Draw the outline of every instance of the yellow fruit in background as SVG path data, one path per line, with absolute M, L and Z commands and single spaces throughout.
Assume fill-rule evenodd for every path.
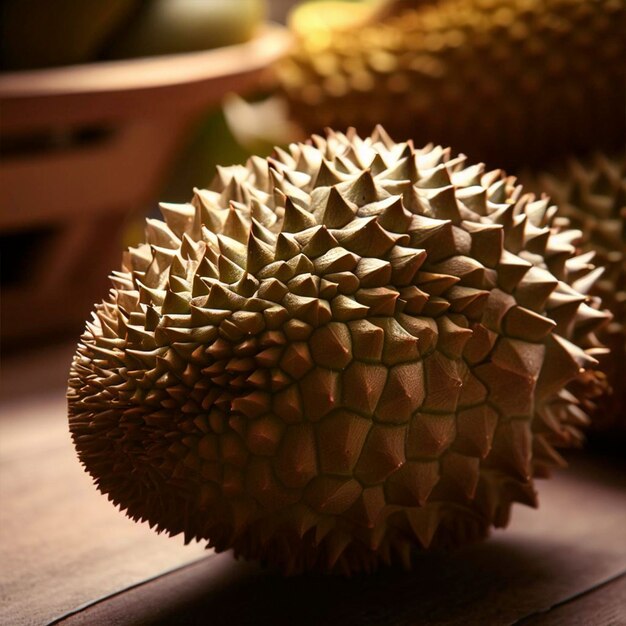
M 289 15 L 288 24 L 292 31 L 301 36 L 306 36 L 319 31 L 323 32 L 336 31 L 357 26 L 365 22 L 373 15 L 379 4 L 371 0 L 354 1 L 324 0 L 318 0 L 299 4 Z

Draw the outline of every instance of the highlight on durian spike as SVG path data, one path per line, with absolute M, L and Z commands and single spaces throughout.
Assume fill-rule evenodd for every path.
M 587 408 L 592 415 L 592 428 L 599 431 L 614 429 L 626 432 L 626 318 L 626 154 L 597 154 L 582 160 L 572 158 L 548 171 L 537 173 L 526 172 L 521 178 L 525 187 L 538 193 L 546 193 L 559 208 L 559 220 L 565 228 L 579 229 L 583 235 L 579 248 L 587 255 L 582 257 L 581 279 L 573 284 L 578 290 L 596 296 L 613 315 L 613 320 L 598 335 L 609 351 L 596 351 L 595 356 L 600 362 L 600 369 L 586 374 L 579 383 L 590 387 L 597 386 L 598 390 Z M 584 258 L 602 266 L 602 274 L 590 285 L 584 264 Z
M 419 146 L 432 140 L 498 167 L 539 166 L 559 155 L 622 146 L 626 131 L 626 36 L 626 2 L 620 0 L 442 0 L 434 3 L 415 3 L 417 7 L 382 22 L 346 31 L 334 37 L 301 36 L 292 54 L 276 68 L 281 92 L 289 103 L 291 115 L 307 132 L 318 132 L 327 126 L 342 130 L 353 126 L 364 135 L 380 122 L 394 135 L 412 138 Z
M 134 520 L 145 520 L 159 531 L 207 541 L 210 547 L 278 566 L 289 573 L 315 569 L 350 573 L 397 561 L 409 567 L 413 549 L 446 548 L 483 538 L 492 526 L 506 526 L 513 501 L 536 506 L 533 476 L 562 461 L 554 447 L 578 444 L 586 418 L 576 394 L 565 387 L 597 362 L 582 346 L 599 344 L 593 333 L 607 322 L 609 314 L 591 307 L 587 296 L 575 288 L 585 272 L 590 284 L 596 279 L 593 263 L 575 251 L 580 232 L 555 227 L 555 206 L 525 193 L 515 180 L 433 144 L 418 149 L 410 142 L 395 143 L 381 127 L 368 137 L 331 131 L 242 165 L 220 168 L 210 189 L 196 189 L 190 204 L 162 204 L 163 220 L 147 220 L 146 242 L 125 252 L 121 268 L 111 274 L 112 288 L 87 325 L 72 364 L 68 393 L 70 430 L 80 458 L 102 492 Z

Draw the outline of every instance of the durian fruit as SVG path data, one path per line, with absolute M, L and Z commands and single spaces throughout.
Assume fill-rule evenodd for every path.
M 490 526 L 505 527 L 513 501 L 536 506 L 533 477 L 561 460 L 553 446 L 577 444 L 585 418 L 577 397 L 564 387 L 596 362 L 578 345 L 595 342 L 594 331 L 609 319 L 586 295 L 597 275 L 587 257 L 577 257 L 574 244 L 581 232 L 551 228 L 556 208 L 523 192 L 514 179 L 431 145 L 416 150 L 411 142 L 394 143 L 381 127 L 368 138 L 333 132 L 279 149 L 268 159 L 252 157 L 245 166 L 221 167 L 210 190 L 196 190 L 190 205 L 162 204 L 163 220 L 148 220 L 145 243 L 126 252 L 108 299 L 96 307 L 73 360 L 68 392 L 70 428 L 80 459 L 103 493 L 135 520 L 146 520 L 159 530 L 207 541 L 213 547 L 282 567 L 287 573 L 315 569 L 349 573 L 396 561 L 409 565 L 412 548 L 445 548 L 485 537 Z
M 620 0 L 442 0 L 431 5 L 426 3 L 376 25 L 344 32 L 332 38 L 316 34 L 301 38 L 292 55 L 277 68 L 280 90 L 289 102 L 292 117 L 308 132 L 317 132 L 326 126 L 341 130 L 353 125 L 362 133 L 369 133 L 377 123 L 382 123 L 390 133 L 413 138 L 418 145 L 431 141 L 447 145 L 500 168 L 542 164 L 559 154 L 622 145 L 626 130 L 626 2 Z
M 439 0 L 305 0 L 294 7 L 288 15 L 287 24 L 296 37 L 304 37 L 313 36 L 317 38 L 325 38 L 336 35 L 340 37 L 343 31 L 353 29 L 359 29 L 368 24 L 382 21 L 404 13 L 408 9 L 413 9 L 437 2 Z
M 564 226 L 579 229 L 583 234 L 581 249 L 603 267 L 603 272 L 591 290 L 613 314 L 613 320 L 600 334 L 603 343 L 611 349 L 608 355 L 598 355 L 601 365 L 601 371 L 608 379 L 608 393 L 601 393 L 594 401 L 593 426 L 597 431 L 616 428 L 626 431 L 626 335 L 626 155 L 606 155 L 598 153 L 585 160 L 570 159 L 567 163 L 540 174 L 527 173 L 521 177 L 525 186 L 538 193 L 545 192 L 559 208 L 559 216 L 565 220 Z M 595 383 L 598 372 L 589 373 L 589 384 Z
M 372 19 L 380 21 L 401 15 L 408 10 L 420 8 L 430 5 L 436 4 L 446 0 L 379 0 Z

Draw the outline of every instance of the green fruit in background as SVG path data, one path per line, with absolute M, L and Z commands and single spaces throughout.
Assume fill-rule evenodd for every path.
M 124 23 L 139 4 L 139 0 L 7 0 L 0 5 L 0 45 L 2 70 L 17 70 L 50 67 L 87 62 L 95 58 L 103 43 L 114 30 Z
M 560 460 L 553 447 L 577 444 L 585 417 L 578 405 L 582 398 L 563 388 L 596 363 L 582 348 L 608 319 L 583 292 L 594 285 L 594 268 L 569 242 L 577 233 L 553 229 L 556 207 L 523 192 L 514 179 L 432 145 L 417 150 L 411 142 L 394 143 L 381 127 L 370 137 L 330 132 L 238 166 L 220 168 L 209 189 L 197 189 L 190 204 L 162 204 L 163 220 L 148 220 L 145 242 L 125 253 L 107 300 L 97 305 L 72 362 L 68 393 L 70 430 L 80 458 L 102 492 L 129 515 L 168 533 L 204 540 L 219 551 L 234 548 L 235 554 L 275 564 L 288 572 L 315 569 L 348 573 L 395 561 L 410 565 L 412 548 L 449 547 L 484 537 L 491 526 L 506 526 L 513 502 L 537 505 L 533 478 Z M 575 289 L 584 272 L 588 283 Z
M 315 30 L 303 37 L 290 57 L 279 66 L 279 78 L 293 118 L 307 132 L 319 132 L 326 127 L 344 130 L 352 126 L 367 134 L 380 122 L 394 135 L 413 138 L 419 145 L 433 141 L 467 153 L 496 167 L 540 166 L 559 155 L 623 145 L 626 132 L 626 1 L 617 0 L 443 0 L 366 27 L 343 31 L 332 38 Z
M 250 39 L 265 15 L 265 4 L 263 0 L 152 0 L 145 4 L 132 21 L 110 44 L 105 54 L 115 58 L 121 58 L 178 53 L 213 48 L 245 42 Z

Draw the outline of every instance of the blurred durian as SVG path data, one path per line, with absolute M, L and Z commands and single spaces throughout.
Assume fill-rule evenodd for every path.
M 597 356 L 609 383 L 609 394 L 602 393 L 595 401 L 596 406 L 593 412 L 593 426 L 595 430 L 619 429 L 626 432 L 626 310 L 626 156 L 622 154 L 607 155 L 598 153 L 592 157 L 582 160 L 573 158 L 549 171 L 538 174 L 525 173 L 521 178 L 525 187 L 538 193 L 546 193 L 559 208 L 559 215 L 566 219 L 565 226 L 578 229 L 584 234 L 580 247 L 595 264 L 602 266 L 602 274 L 591 290 L 613 314 L 613 320 L 600 334 L 603 343 L 610 348 L 610 353 Z M 592 383 L 595 374 L 589 374 Z
M 580 232 L 554 227 L 555 206 L 528 194 L 501 170 L 489 171 L 441 147 L 396 143 L 379 127 L 370 138 L 333 132 L 279 149 L 267 160 L 252 156 L 245 166 L 220 167 L 210 190 L 196 189 L 190 204 L 162 206 L 163 220 L 148 220 L 145 243 L 126 252 L 107 301 L 97 305 L 72 362 L 68 393 L 70 430 L 80 458 L 102 492 L 135 520 L 146 520 L 159 531 L 207 540 L 212 547 L 279 566 L 289 573 L 313 569 L 351 573 L 398 561 L 410 567 L 412 549 L 445 548 L 484 538 L 491 526 L 506 526 L 513 501 L 536 506 L 533 478 L 561 461 L 554 447 L 576 445 L 587 419 L 579 404 L 584 399 L 565 388 L 597 363 L 581 346 L 599 344 L 594 334 L 609 318 L 585 292 L 593 288 L 595 267 L 575 251 Z
M 626 132 L 626 3 L 622 0 L 444 0 L 436 3 L 414 3 L 418 7 L 371 26 L 344 30 L 333 37 L 313 31 L 302 36 L 292 55 L 277 68 L 281 91 L 289 101 L 291 116 L 308 132 L 318 132 L 326 126 L 341 130 L 351 126 L 366 134 L 379 122 L 395 135 L 413 138 L 420 145 L 432 140 L 498 167 L 537 166 L 558 155 L 622 145 Z

